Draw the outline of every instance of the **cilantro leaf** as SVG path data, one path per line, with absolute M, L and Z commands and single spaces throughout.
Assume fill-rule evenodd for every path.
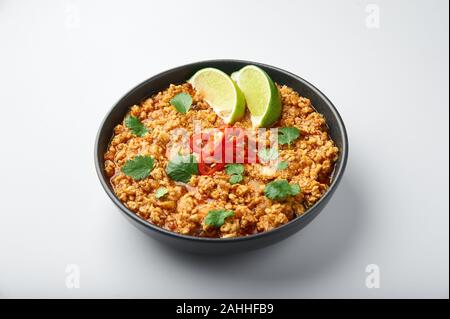
M 140 180 L 145 178 L 149 176 L 153 168 L 154 164 L 154 159 L 149 156 L 144 156 L 138 155 L 134 159 L 126 161 L 126 163 L 122 166 L 121 171 L 126 175 L 133 178 L 135 180 Z
M 176 181 L 187 183 L 189 182 L 192 175 L 198 175 L 198 165 L 196 159 L 194 155 L 190 154 L 191 155 L 176 155 L 168 164 L 166 168 L 166 172 L 170 178 Z
M 281 161 L 277 166 L 277 170 L 283 170 L 287 168 L 289 163 L 286 161 Z
M 300 136 L 300 130 L 294 127 L 281 127 L 283 128 L 278 128 L 278 143 L 282 145 L 286 144 L 290 144 L 296 139 Z
M 189 94 L 182 92 L 173 97 L 170 101 L 171 105 L 173 105 L 175 109 L 179 112 L 183 114 L 186 114 L 189 110 L 192 104 L 192 98 Z
M 236 184 L 242 181 L 243 180 L 244 166 L 241 164 L 227 164 L 226 167 L 226 173 L 231 176 L 229 180 L 230 184 Z
M 294 196 L 300 193 L 301 191 L 300 186 L 297 184 L 290 184 L 291 188 L 290 196 Z
M 230 179 L 229 180 L 230 184 L 236 184 L 242 181 L 243 180 L 243 176 L 240 174 L 234 174 L 236 175 L 231 175 Z
M 276 180 L 269 183 L 265 186 L 264 193 L 267 198 L 275 200 L 283 200 L 288 196 L 295 196 L 301 191 L 299 185 L 295 184 L 290 184 L 286 181 L 288 180 L 281 179 L 280 180 Z
M 244 166 L 241 164 L 227 164 L 226 167 L 226 173 L 229 175 L 239 174 L 237 175 L 243 174 L 244 170 Z
M 131 116 L 126 117 L 125 121 L 124 122 L 126 127 L 130 129 L 134 135 L 141 137 L 145 135 L 148 131 L 144 124 L 136 117 L 129 115 Z
M 166 189 L 167 188 L 162 187 L 158 188 L 155 192 L 155 197 L 158 199 L 164 196 L 168 193 L 168 190 Z
M 266 162 L 270 161 L 271 160 L 275 160 L 277 159 L 279 155 L 278 151 L 274 148 L 268 148 L 270 149 L 265 148 L 264 149 L 260 149 L 258 153 L 259 158 Z
M 219 209 L 219 210 L 210 210 L 204 220 L 204 224 L 212 226 L 215 227 L 219 227 L 223 225 L 225 221 L 225 219 L 229 217 L 234 216 L 234 211 L 230 210 Z

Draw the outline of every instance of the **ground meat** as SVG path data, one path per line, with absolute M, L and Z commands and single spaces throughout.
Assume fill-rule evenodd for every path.
M 104 155 L 104 169 L 118 198 L 131 210 L 141 217 L 158 226 L 186 235 L 226 238 L 249 235 L 270 230 L 284 224 L 301 215 L 323 195 L 329 187 L 330 177 L 339 153 L 338 149 L 328 135 L 325 118 L 314 110 L 309 99 L 302 97 L 289 87 L 277 85 L 282 99 L 283 112 L 281 118 L 274 126 L 279 127 L 297 127 L 302 135 L 290 145 L 279 145 L 279 155 L 281 160 L 290 162 L 285 170 L 273 170 L 261 164 L 244 164 L 245 170 L 243 181 L 238 184 L 230 184 L 228 175 L 223 171 L 216 172 L 211 176 L 194 175 L 187 185 L 170 180 L 165 171 L 171 153 L 187 150 L 172 149 L 171 138 L 173 130 L 180 128 L 193 132 L 193 121 L 200 121 L 202 128 L 214 128 L 224 124 L 222 120 L 193 88 L 188 83 L 180 85 L 172 85 L 167 89 L 152 96 L 141 103 L 131 107 L 129 114 L 138 117 L 148 129 L 149 133 L 142 137 L 137 137 L 122 123 L 115 127 L 114 134 L 107 151 Z M 127 160 L 133 159 L 136 155 L 148 155 L 154 158 L 154 167 L 149 177 L 140 181 L 136 181 L 122 173 L 120 169 Z M 285 179 L 289 182 L 298 184 L 301 188 L 301 193 L 282 202 L 270 200 L 264 196 L 264 188 L 267 183 L 276 179 Z M 225 209 L 235 211 L 234 216 L 228 218 L 220 228 L 215 228 L 204 223 L 205 216 L 213 209 Z M 191 110 L 186 114 L 179 113 L 170 104 L 170 99 L 180 92 L 187 92 L 194 98 Z M 249 129 L 252 125 L 248 114 L 234 126 Z M 168 191 L 167 195 L 159 199 L 155 198 L 154 191 L 160 187 L 165 187 Z

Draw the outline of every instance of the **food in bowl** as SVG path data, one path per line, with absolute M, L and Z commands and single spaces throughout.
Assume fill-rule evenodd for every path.
M 335 163 L 339 156 L 339 150 L 328 134 L 325 118 L 314 109 L 310 101 L 282 83 L 275 84 L 265 72 L 254 66 L 247 66 L 229 76 L 220 70 L 209 68 L 200 70 L 184 83 L 178 85 L 172 84 L 167 88 L 132 106 L 122 122 L 116 126 L 108 149 L 104 155 L 104 168 L 115 194 L 124 205 L 139 216 L 155 225 L 177 233 L 199 237 L 226 238 L 245 236 L 268 231 L 284 224 L 303 214 L 322 197 L 329 187 Z

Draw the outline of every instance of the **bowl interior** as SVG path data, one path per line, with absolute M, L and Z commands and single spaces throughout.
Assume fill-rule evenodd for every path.
M 340 155 L 338 160 L 335 165 L 335 169 L 333 174 L 330 188 L 317 203 L 306 212 L 302 217 L 306 215 L 323 199 L 331 194 L 337 185 L 343 173 L 346 164 L 348 151 L 346 130 L 340 116 L 335 108 L 325 95 L 312 85 L 303 79 L 286 71 L 267 65 L 248 61 L 232 60 L 213 60 L 194 63 L 172 69 L 154 76 L 143 82 L 124 95 L 113 107 L 104 119 L 97 136 L 95 154 L 95 161 L 97 172 L 103 186 L 115 203 L 119 205 L 121 209 L 126 211 L 129 215 L 135 215 L 125 207 L 115 196 L 104 169 L 103 155 L 106 151 L 113 134 L 113 130 L 116 125 L 121 122 L 131 106 L 139 103 L 146 98 L 166 88 L 171 84 L 181 84 L 191 77 L 197 70 L 207 67 L 215 67 L 229 74 L 249 64 L 257 65 L 267 72 L 274 81 L 280 84 L 289 86 L 303 96 L 310 99 L 314 107 L 317 111 L 325 116 L 330 135 L 340 150 Z M 142 220 L 151 227 L 160 228 L 149 224 Z M 191 237 L 189 236 L 179 235 L 182 237 Z M 291 224 L 295 219 L 287 224 Z M 246 236 L 252 237 L 257 235 Z

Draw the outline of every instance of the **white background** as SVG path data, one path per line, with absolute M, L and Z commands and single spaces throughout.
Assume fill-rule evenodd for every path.
M 0 5 L 0 105 L 1 109 L 0 142 L 0 297 L 213 297 L 338 297 L 449 297 L 449 180 L 448 1 L 332 1 L 238 1 L 234 0 L 218 1 L 2 1 Z M 102 189 L 95 174 L 93 158 L 94 136 L 103 117 L 116 100 L 138 83 L 157 73 L 182 64 L 211 58 L 233 58 L 253 60 L 284 68 L 312 82 L 334 102 L 347 125 L 350 144 L 348 168 L 337 192 L 322 214 L 304 230 L 279 244 L 239 256 L 199 257 L 173 251 L 141 233 L 124 219 Z M 365 284 L 367 264 L 377 264 L 382 272 L 380 289 L 368 289 Z M 81 273 L 79 289 L 67 289 L 65 281 L 67 264 L 78 264 Z M 366 23 L 368 3 L 379 5 L 379 28 L 369 28 Z

